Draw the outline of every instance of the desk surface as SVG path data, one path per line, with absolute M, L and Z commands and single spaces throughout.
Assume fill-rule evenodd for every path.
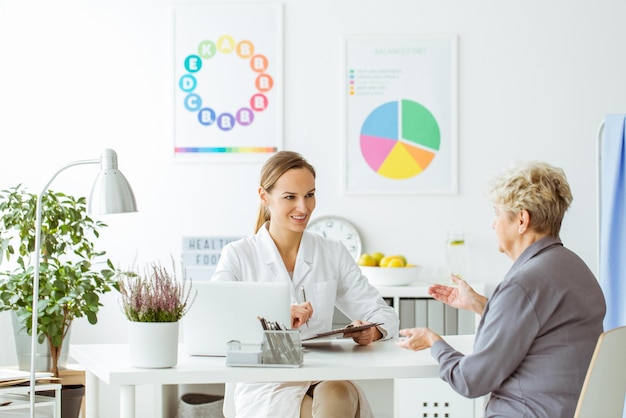
M 249 381 L 259 382 L 273 381 L 341 380 L 346 379 L 355 380 L 430 377 L 438 377 L 438 366 L 428 350 L 417 352 L 401 349 L 395 345 L 395 340 L 376 342 L 366 346 L 358 346 L 350 339 L 319 340 L 306 341 L 303 365 L 298 368 L 281 368 L 235 367 L 226 366 L 224 357 L 188 356 L 180 345 L 178 363 L 175 367 L 162 369 L 145 369 L 130 367 L 128 346 L 114 344 L 70 345 L 70 355 L 88 371 L 105 383 L 115 385 L 219 383 Z M 474 335 L 444 337 L 448 342 L 460 351 L 466 353 L 471 353 Z

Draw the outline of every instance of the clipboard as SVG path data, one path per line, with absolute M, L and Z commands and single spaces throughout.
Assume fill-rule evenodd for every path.
M 382 325 L 382 322 L 378 322 L 376 323 L 370 323 L 362 325 L 356 326 L 349 325 L 345 327 L 325 332 L 319 333 L 307 338 L 302 339 L 302 341 L 305 341 L 322 337 L 338 334 L 350 333 L 357 332 L 363 330 L 368 329 L 375 326 Z

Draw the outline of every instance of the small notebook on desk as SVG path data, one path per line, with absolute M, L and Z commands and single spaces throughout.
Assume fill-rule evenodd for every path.
M 371 328 L 375 326 L 382 325 L 382 322 L 378 322 L 376 323 L 370 323 L 362 325 L 357 326 L 349 325 L 345 327 L 336 329 L 330 331 L 319 333 L 307 338 L 302 339 L 302 341 L 307 341 L 312 339 L 324 337 L 333 335 L 338 334 L 350 333 L 360 331 Z
M 0 387 L 9 386 L 26 383 L 30 381 L 30 372 L 26 371 L 11 369 L 0 369 Z M 49 372 L 36 372 L 35 376 L 36 380 L 59 380 L 54 378 L 53 374 Z

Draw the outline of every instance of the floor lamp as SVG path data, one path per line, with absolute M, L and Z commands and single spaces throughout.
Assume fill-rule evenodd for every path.
M 50 185 L 57 175 L 66 169 L 73 166 L 100 163 L 101 170 L 93 186 L 88 204 L 88 214 L 107 214 L 133 212 L 137 211 L 135 198 L 132 190 L 124 175 L 117 169 L 117 154 L 111 149 L 105 149 L 99 159 L 75 161 L 64 166 L 55 173 L 45 186 L 37 197 L 36 210 L 35 239 L 35 248 L 32 315 L 31 356 L 30 377 L 30 417 L 35 418 L 35 387 L 36 381 L 35 362 L 38 332 L 37 332 L 39 288 L 41 241 L 42 217 L 42 198 Z

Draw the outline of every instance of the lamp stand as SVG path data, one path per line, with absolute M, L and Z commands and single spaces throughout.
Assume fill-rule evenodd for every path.
M 102 163 L 102 172 L 109 173 L 109 177 L 117 177 L 113 186 L 98 179 L 98 187 L 110 187 L 104 195 L 111 200 L 124 200 L 119 205 L 115 205 L 110 211 L 116 213 L 136 211 L 136 205 L 132 191 L 122 174 L 117 171 L 117 155 L 112 149 L 106 149 L 102 154 L 100 159 L 82 160 L 69 163 L 58 170 L 46 184 L 37 198 L 36 205 L 34 274 L 33 287 L 31 336 L 30 392 L 30 417 L 35 418 L 35 400 L 36 376 L 35 365 L 38 336 L 39 293 L 41 241 L 42 229 L 42 199 L 48 188 L 57 175 L 68 168 L 79 165 L 96 164 Z M 114 192 L 121 189 L 121 198 Z M 105 208 L 105 212 L 110 209 Z

